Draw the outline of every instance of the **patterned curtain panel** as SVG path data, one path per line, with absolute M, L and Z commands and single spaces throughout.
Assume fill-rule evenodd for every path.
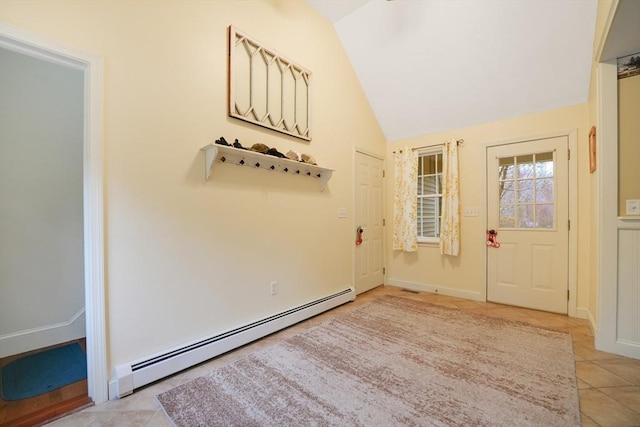
M 410 148 L 406 148 L 396 151 L 394 159 L 395 163 L 394 204 L 393 245 L 393 250 L 400 250 L 408 252 L 412 252 L 417 251 L 417 183 L 418 161 L 418 154 Z
M 455 256 L 459 255 L 460 241 L 460 236 L 459 189 L 458 166 L 458 149 L 456 139 L 445 141 L 443 152 L 443 171 L 442 214 L 440 236 L 440 250 L 441 254 Z

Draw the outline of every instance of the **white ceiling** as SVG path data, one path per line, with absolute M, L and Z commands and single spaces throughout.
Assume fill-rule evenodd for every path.
M 309 4 L 333 24 L 388 141 L 443 131 L 587 102 L 593 47 L 597 0 L 307 0 Z

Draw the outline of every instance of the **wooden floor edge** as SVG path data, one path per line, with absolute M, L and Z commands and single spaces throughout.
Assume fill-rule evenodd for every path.
M 69 414 L 93 405 L 92 399 L 87 396 L 79 396 L 39 410 L 15 419 L 6 421 L 5 423 L 0 424 L 1 427 L 27 427 L 40 426 Z

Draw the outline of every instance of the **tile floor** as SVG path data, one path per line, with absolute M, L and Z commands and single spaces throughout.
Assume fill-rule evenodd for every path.
M 582 426 L 609 426 L 613 427 L 640 426 L 640 361 L 594 350 L 593 334 L 586 320 L 548 313 L 490 303 L 485 303 L 427 293 L 418 294 L 391 287 L 382 286 L 358 296 L 355 302 L 347 304 L 265 338 L 137 391 L 132 395 L 120 400 L 107 402 L 67 416 L 50 424 L 55 427 L 76 426 L 143 426 L 158 427 L 171 426 L 155 398 L 157 394 L 202 375 L 215 368 L 231 362 L 256 350 L 272 344 L 317 324 L 336 314 L 349 311 L 381 295 L 390 294 L 504 318 L 572 332 L 582 420 Z

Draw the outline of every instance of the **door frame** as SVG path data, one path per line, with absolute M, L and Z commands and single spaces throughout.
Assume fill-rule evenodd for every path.
M 357 226 L 355 217 L 356 207 L 357 177 L 357 154 L 360 153 L 377 159 L 382 161 L 383 172 L 382 195 L 381 203 L 382 203 L 381 211 L 383 216 L 383 221 L 386 221 L 386 186 L 385 177 L 386 163 L 384 155 L 378 154 L 362 148 L 358 146 L 354 146 L 352 156 L 352 186 L 353 190 L 351 207 L 353 214 L 352 213 L 351 230 L 352 236 L 355 237 L 355 230 Z M 382 254 L 383 272 L 386 267 L 386 226 L 383 226 L 382 241 Z M 355 262 L 356 260 L 356 248 L 354 244 L 352 248 L 352 283 L 355 290 L 356 276 Z M 386 274 L 383 273 L 383 283 L 386 284 Z
M 568 316 L 574 317 L 588 318 L 587 310 L 577 308 L 577 266 L 578 220 L 577 216 L 578 200 L 577 188 L 578 178 L 578 168 L 577 129 L 566 130 L 533 135 L 526 137 L 511 138 L 506 140 L 488 143 L 485 148 L 485 229 L 489 228 L 488 219 L 489 202 L 487 197 L 488 187 L 488 171 L 486 166 L 489 148 L 500 146 L 534 141 L 542 139 L 561 137 L 567 137 L 570 152 L 568 178 L 568 213 L 571 226 L 569 230 L 568 243 L 568 286 L 569 292 L 568 307 Z M 487 300 L 488 288 L 488 260 L 487 249 L 485 249 L 485 278 L 484 299 Z
M 83 71 L 84 75 L 84 95 L 83 178 L 84 274 L 86 329 L 88 393 L 96 405 L 108 401 L 108 383 L 106 353 L 105 298 L 104 277 L 103 164 L 103 60 L 98 56 L 66 46 L 20 28 L 0 22 L 0 47 L 39 59 Z
M 596 191 L 597 227 L 596 246 L 598 270 L 596 278 L 597 286 L 597 303 L 596 320 L 590 318 L 595 333 L 594 344 L 596 349 L 633 358 L 640 359 L 640 347 L 635 343 L 630 343 L 618 339 L 618 294 L 619 278 L 618 269 L 619 249 L 619 230 L 628 226 L 618 219 L 618 96 L 617 59 L 598 62 L 597 81 L 599 97 L 597 101 L 598 149 L 598 163 L 596 171 Z

